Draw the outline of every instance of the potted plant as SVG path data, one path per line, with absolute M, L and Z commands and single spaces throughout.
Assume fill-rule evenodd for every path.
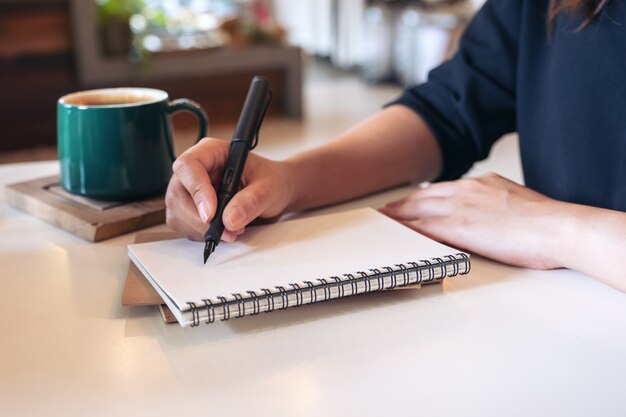
M 145 5 L 143 0 L 96 0 L 97 8 L 99 31 L 102 51 L 109 56 L 125 56 L 129 53 L 132 43 L 132 33 L 129 25 L 129 21 L 132 15 L 140 12 Z

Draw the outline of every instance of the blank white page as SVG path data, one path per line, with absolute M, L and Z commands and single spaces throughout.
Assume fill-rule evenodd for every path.
M 205 266 L 203 262 L 204 243 L 180 239 L 129 245 L 129 256 L 174 302 L 180 310 L 186 310 L 188 301 L 201 305 L 202 299 L 224 296 L 228 298 L 234 293 L 239 293 L 323 278 L 359 271 L 454 254 L 458 251 L 434 241 L 370 208 L 361 209 L 249 228 L 236 243 L 220 243 Z

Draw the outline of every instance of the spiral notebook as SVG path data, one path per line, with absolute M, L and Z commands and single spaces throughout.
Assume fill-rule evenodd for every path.
M 254 227 L 250 228 L 236 243 L 221 243 L 204 266 L 202 257 L 203 243 L 180 239 L 128 245 L 129 257 L 161 296 L 183 327 L 224 320 L 333 299 L 439 280 L 448 277 L 467 274 L 470 270 L 469 256 L 424 236 L 370 208 L 366 208 Z

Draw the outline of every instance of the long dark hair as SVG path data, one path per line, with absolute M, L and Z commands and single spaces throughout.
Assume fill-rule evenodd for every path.
M 548 15 L 548 27 L 552 28 L 557 15 L 562 12 L 575 12 L 580 11 L 584 14 L 585 18 L 576 30 L 579 31 L 583 29 L 588 25 L 601 13 L 610 0 L 550 0 Z

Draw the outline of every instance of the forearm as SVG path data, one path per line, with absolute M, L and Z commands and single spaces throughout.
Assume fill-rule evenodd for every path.
M 294 184 L 293 199 L 287 210 L 299 210 L 328 204 L 352 198 L 410 181 L 425 181 L 434 179 L 441 172 L 442 158 L 438 143 L 424 121 L 411 110 L 405 107 L 397 105 L 385 109 L 325 145 L 295 156 L 287 161 L 292 173 Z
M 562 250 L 557 254 L 561 259 L 564 267 L 580 271 L 596 278 L 626 293 L 626 213 L 610 210 L 574 204 L 562 203 L 563 243 Z

